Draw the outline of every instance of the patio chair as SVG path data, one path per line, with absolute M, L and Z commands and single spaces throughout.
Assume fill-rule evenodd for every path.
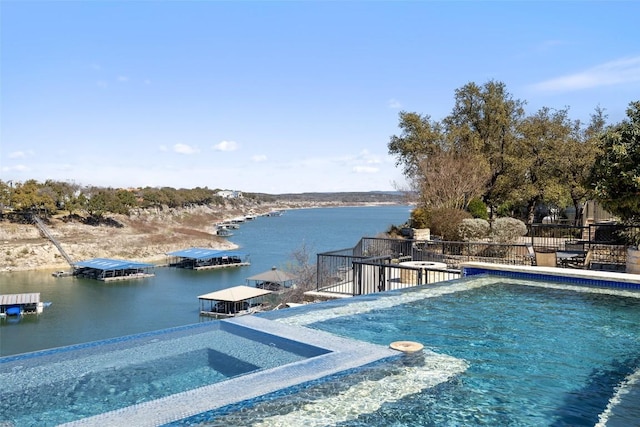
M 593 252 L 590 248 L 586 253 L 583 259 L 576 259 L 567 263 L 566 267 L 570 268 L 583 269 L 590 269 L 593 256 Z
M 532 245 L 528 244 L 526 246 L 527 250 L 527 254 L 524 256 L 529 259 L 531 265 L 534 266 L 536 265 L 535 252 L 534 248 Z
M 536 266 L 543 267 L 557 267 L 557 256 L 555 250 L 543 249 L 535 249 L 535 258 Z

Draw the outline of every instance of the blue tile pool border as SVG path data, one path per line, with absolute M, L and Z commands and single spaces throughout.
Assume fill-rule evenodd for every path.
M 202 328 L 202 333 L 212 329 L 221 327 L 212 322 L 193 324 L 134 334 L 83 343 L 37 351 L 18 354 L 0 357 L 0 365 L 7 363 L 54 355 L 58 355 L 72 351 L 85 350 L 116 344 L 123 343 L 158 336 L 165 336 L 169 334 L 187 331 L 193 331 Z
M 468 277 L 480 275 L 487 275 L 517 279 L 538 281 L 549 280 L 565 284 L 582 286 L 601 287 L 619 289 L 640 290 L 640 275 L 621 273 L 584 270 L 574 270 L 563 268 L 537 267 L 503 265 L 484 263 L 466 263 L 461 266 L 462 270 L 462 277 Z

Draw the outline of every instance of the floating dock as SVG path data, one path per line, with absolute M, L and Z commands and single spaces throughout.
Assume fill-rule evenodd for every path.
M 220 269 L 225 268 L 246 266 L 250 265 L 248 255 L 240 252 L 229 250 L 217 250 L 205 248 L 191 248 L 169 253 L 167 255 L 174 258 L 169 262 L 169 266 L 174 267 L 188 269 L 199 270 Z
M 10 294 L 0 295 L 0 317 L 21 316 L 24 314 L 39 314 L 43 312 L 45 304 L 40 301 L 40 293 L 23 293 L 21 294 Z
M 235 317 L 254 313 L 262 309 L 263 298 L 267 295 L 271 294 L 271 291 L 241 285 L 198 296 L 200 303 L 200 314 L 206 316 L 218 318 L 224 318 Z
M 293 287 L 297 278 L 294 276 L 284 271 L 279 270 L 275 267 L 272 267 L 272 269 L 268 271 L 247 278 L 246 280 L 249 285 L 259 289 L 263 289 L 275 292 L 280 292 L 288 288 Z
M 150 271 L 154 266 L 153 264 L 143 263 L 125 260 L 97 258 L 74 263 L 74 276 L 89 278 L 107 282 L 108 281 L 116 281 L 138 279 L 152 277 L 155 275 Z

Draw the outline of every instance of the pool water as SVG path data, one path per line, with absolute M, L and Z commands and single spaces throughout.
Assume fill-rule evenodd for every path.
M 0 358 L 0 425 L 45 426 L 67 423 L 78 426 L 130 425 L 167 426 L 418 426 L 640 426 L 640 292 L 487 276 L 475 276 L 440 284 L 346 299 L 189 326 L 51 350 Z M 401 340 L 421 342 L 425 351 L 407 356 L 389 349 L 389 343 Z
M 211 417 L 201 425 L 227 425 L 454 426 L 549 426 L 640 425 L 640 405 L 630 400 L 639 395 L 637 380 L 640 375 L 640 295 L 626 292 L 494 278 L 460 280 L 456 285 L 437 286 L 363 301 L 353 304 L 335 304 L 333 308 L 280 319 L 286 322 L 383 345 L 399 340 L 423 342 L 426 349 L 467 364 L 447 379 L 432 386 L 411 390 L 371 406 L 367 396 L 382 392 L 388 385 L 377 384 L 383 378 L 396 374 L 398 382 L 410 381 L 416 374 L 415 370 L 402 375 L 393 364 L 365 368 L 340 378 L 298 389 L 250 407 Z M 360 392 L 348 393 L 358 387 Z M 627 404 L 615 405 L 620 400 Z
M 308 346 L 221 322 L 209 322 L 162 333 L 150 333 L 102 342 L 4 358 L 0 367 L 0 421 L 17 426 L 39 426 L 56 425 L 146 402 L 216 383 L 257 371 L 284 365 L 326 353 L 324 349 Z
M 361 315 L 342 317 L 310 325 L 315 328 L 376 343 L 389 342 L 398 337 L 423 343 L 434 351 L 467 360 L 470 366 L 456 383 L 435 392 L 420 393 L 408 399 L 402 411 L 412 413 L 411 425 L 549 425 L 594 426 L 622 381 L 640 368 L 640 299 L 516 285 L 508 283 L 501 283 L 469 291 L 416 301 L 399 307 L 373 311 Z

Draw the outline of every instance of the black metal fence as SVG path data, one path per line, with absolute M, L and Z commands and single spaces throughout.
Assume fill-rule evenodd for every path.
M 426 267 L 412 267 L 395 263 L 379 263 L 367 261 L 354 262 L 354 278 L 350 292 L 351 295 L 362 295 L 393 290 L 403 289 L 408 287 L 428 285 L 444 281 L 456 279 L 461 276 L 461 271 L 455 270 Z
M 354 281 L 354 263 L 366 260 L 372 262 L 389 264 L 393 260 L 407 260 L 411 259 L 413 240 L 386 239 L 380 238 L 362 238 L 355 247 L 317 254 L 317 290 L 336 289 L 341 285 Z
M 439 282 L 456 279 L 461 276 L 461 271 L 444 268 L 437 268 L 426 265 L 421 267 L 403 265 L 399 263 L 400 260 L 387 257 L 378 257 L 376 258 L 367 258 L 353 259 L 350 268 L 344 268 L 334 276 L 327 276 L 322 280 L 318 281 L 318 291 L 355 296 L 400 289 L 417 286 L 433 284 Z
M 585 242 L 594 245 L 620 245 L 624 246 L 627 242 L 625 235 L 629 233 L 640 233 L 640 225 L 625 225 L 614 223 L 598 223 L 585 226 L 577 226 L 550 224 L 534 224 L 529 226 L 528 236 L 531 240 L 532 245 L 537 246 L 549 246 L 563 248 L 564 242 L 579 241 Z
M 531 258 L 526 244 L 502 244 L 486 242 L 465 242 L 443 241 L 426 241 L 422 242 L 415 242 L 412 254 L 412 259 L 418 261 L 433 261 L 446 263 L 449 268 L 460 268 L 460 264 L 467 262 L 485 262 L 515 265 L 531 265 Z
M 414 240 L 406 239 L 371 238 L 366 237 L 361 239 L 357 245 L 353 250 L 353 254 L 360 257 L 367 258 L 373 257 L 388 256 L 392 258 L 398 258 L 410 255 L 412 251 Z
M 520 243 L 506 244 L 488 242 L 426 241 L 403 239 L 364 238 L 353 248 L 317 254 L 317 290 L 356 295 L 398 288 L 407 286 L 407 280 L 402 280 L 412 268 L 400 264 L 404 261 L 444 262 L 450 274 L 446 280 L 460 276 L 458 270 L 464 262 L 484 262 L 515 265 L 532 265 L 533 261 L 530 247 L 548 247 L 559 251 L 573 250 L 577 247 L 592 253 L 590 269 L 612 271 L 624 271 L 626 256 L 625 232 L 640 232 L 640 225 L 629 226 L 607 223 L 582 227 L 569 225 L 541 224 L 530 226 L 528 234 Z M 417 286 L 430 283 L 425 268 L 414 271 L 416 279 L 410 282 Z
M 543 224 L 536 224 L 529 227 L 529 237 L 533 247 L 548 247 L 558 250 L 567 250 L 577 248 L 585 250 L 591 250 L 592 256 L 591 269 L 611 271 L 624 271 L 626 262 L 626 251 L 628 244 L 627 234 L 640 233 L 640 225 L 624 225 L 611 222 L 587 225 L 582 227 L 578 226 Z

